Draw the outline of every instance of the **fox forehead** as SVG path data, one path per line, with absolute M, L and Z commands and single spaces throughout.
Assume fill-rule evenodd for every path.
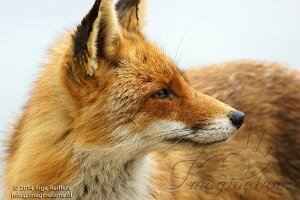
M 150 42 L 140 35 L 135 33 L 131 33 L 128 35 L 125 34 L 125 39 L 124 43 L 120 48 L 123 53 L 122 57 L 120 59 L 121 64 L 122 62 L 122 67 L 131 67 L 133 70 L 136 69 L 146 74 L 150 74 L 161 75 L 167 77 L 175 73 L 179 72 L 177 67 L 170 58 L 163 53 L 154 43 Z
M 169 57 L 164 54 L 154 43 L 148 41 L 142 36 L 138 34 L 133 33 L 123 34 L 126 36 L 124 37 L 128 42 L 123 42 L 126 44 L 121 46 L 121 52 L 123 52 L 123 55 L 119 62 L 120 66 L 119 72 L 123 74 L 126 70 L 130 75 L 130 73 L 138 78 L 144 82 L 152 82 L 164 85 L 168 84 L 176 77 L 181 76 L 186 82 L 187 80 L 184 74 Z
M 171 59 L 164 54 L 156 45 L 148 41 L 142 36 L 132 33 L 125 34 L 123 44 L 121 45 L 119 57 L 115 67 L 111 70 L 111 75 L 115 76 L 114 81 L 125 81 L 123 80 L 137 81 L 140 83 L 150 83 L 162 86 L 167 86 L 173 81 L 179 81 L 178 77 L 183 77 L 179 79 L 182 80 L 187 81 L 183 72 L 180 70 L 178 68 Z

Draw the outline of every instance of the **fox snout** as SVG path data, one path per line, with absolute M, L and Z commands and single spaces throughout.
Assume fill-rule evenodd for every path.
M 242 125 L 244 121 L 245 115 L 243 112 L 239 111 L 231 111 L 228 116 L 230 119 L 233 125 L 236 126 L 237 129 L 239 129 Z
M 235 133 L 236 133 L 238 129 L 242 126 L 243 123 L 245 118 L 245 114 L 242 112 L 231 108 L 228 112 L 228 114 L 226 115 L 221 116 L 213 118 L 212 118 L 208 121 L 205 120 L 191 126 L 192 133 L 193 137 L 191 140 L 192 142 L 196 142 L 200 144 L 213 144 L 225 141 L 226 140 Z

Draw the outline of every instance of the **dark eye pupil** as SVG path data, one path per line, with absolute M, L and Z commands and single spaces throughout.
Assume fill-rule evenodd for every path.
M 172 90 L 171 92 L 169 89 L 163 89 L 157 92 L 153 95 L 153 98 L 160 99 L 173 98 L 174 94 L 173 96 Z

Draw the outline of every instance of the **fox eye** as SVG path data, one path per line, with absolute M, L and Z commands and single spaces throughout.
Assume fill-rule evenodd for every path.
M 168 89 L 164 88 L 165 89 L 162 89 L 154 93 L 151 97 L 151 98 L 158 99 L 170 99 L 174 97 L 174 95 L 172 91 Z

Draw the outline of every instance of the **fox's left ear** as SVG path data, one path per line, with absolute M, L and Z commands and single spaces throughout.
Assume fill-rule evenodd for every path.
M 116 5 L 116 9 L 118 14 L 119 21 L 123 28 L 130 32 L 134 32 L 138 33 L 141 32 L 145 22 L 145 13 L 147 2 L 147 0 L 119 0 Z
M 80 64 L 80 66 L 86 69 L 73 69 L 73 71 L 85 70 L 85 73 L 92 76 L 98 67 L 98 62 L 100 59 L 104 59 L 108 60 L 114 57 L 118 52 L 122 39 L 121 27 L 120 27 L 114 5 L 113 6 L 112 0 L 96 0 L 92 8 L 89 12 L 84 18 L 79 26 L 78 26 L 74 36 L 73 47 L 74 57 Z

